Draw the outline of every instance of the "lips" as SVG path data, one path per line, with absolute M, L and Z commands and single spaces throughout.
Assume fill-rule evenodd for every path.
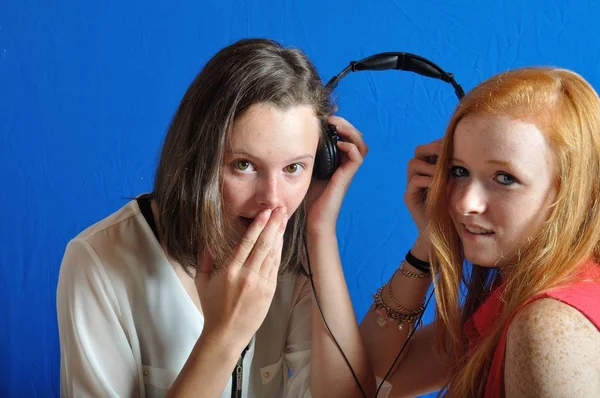
M 255 219 L 253 218 L 249 218 L 241 216 L 239 217 L 242 221 L 243 225 L 246 225 L 244 226 L 249 227 L 253 221 Z
M 469 232 L 473 234 L 482 235 L 490 235 L 494 233 L 494 231 L 477 226 L 463 224 L 463 227 Z

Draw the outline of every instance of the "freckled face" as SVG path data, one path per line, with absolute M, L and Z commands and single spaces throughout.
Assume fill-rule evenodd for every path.
M 225 155 L 223 169 L 223 190 L 226 218 L 245 230 L 251 221 L 261 211 L 268 208 L 273 209 L 279 206 L 285 206 L 290 217 L 299 206 L 307 193 L 311 180 L 315 157 L 319 140 L 321 125 L 312 108 L 306 105 L 294 106 L 284 111 L 267 103 L 260 103 L 253 106 L 235 121 Z
M 534 124 L 511 118 L 474 114 L 466 117 L 458 123 L 454 136 L 454 152 L 452 157 L 449 190 L 451 216 L 460 237 L 466 259 L 479 266 L 502 267 L 537 233 L 548 216 L 550 207 L 556 196 L 556 188 L 554 182 L 552 150 L 541 130 Z

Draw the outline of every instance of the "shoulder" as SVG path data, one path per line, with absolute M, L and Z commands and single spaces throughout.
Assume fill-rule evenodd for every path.
M 68 242 L 60 265 L 58 289 L 58 294 L 65 294 L 72 299 L 80 296 L 89 294 L 91 290 L 111 290 L 114 281 L 130 279 L 134 273 L 142 272 L 142 268 L 136 264 L 150 264 L 152 246 L 149 237 L 151 233 L 150 227 L 144 228 L 138 208 L 130 202 L 114 213 L 85 229 L 74 238 Z
M 518 311 L 511 323 L 508 334 L 509 340 L 526 340 L 545 349 L 549 349 L 557 345 L 554 341 L 564 343 L 573 343 L 572 338 L 590 337 L 593 341 L 600 338 L 600 333 L 595 325 L 577 309 L 572 306 L 552 298 L 541 298 L 530 303 Z
M 579 328 L 588 326 L 592 330 L 597 331 L 596 327 L 578 310 L 572 306 L 552 298 L 540 298 L 528 304 L 518 311 L 511 324 L 510 330 L 513 330 L 512 336 L 533 331 L 537 332 L 532 337 L 537 337 L 539 332 L 550 329 L 573 330 L 579 330 Z
M 118 228 L 123 224 L 136 220 L 136 217 L 141 215 L 139 208 L 134 200 L 125 204 L 111 214 L 87 227 L 77 235 L 74 239 L 83 239 L 87 240 L 92 239 L 98 239 L 99 236 L 105 235 Z
M 510 325 L 507 337 L 505 365 L 505 387 L 507 396 L 527 396 L 534 393 L 538 396 L 560 396 L 564 395 L 586 396 L 600 392 L 597 381 L 600 376 L 600 332 L 593 323 L 574 307 L 551 298 L 543 298 L 534 301 L 519 310 Z
M 90 268 L 99 267 L 108 271 L 114 266 L 118 267 L 129 262 L 151 248 L 150 241 L 152 234 L 150 227 L 144 224 L 143 218 L 135 202 L 131 201 L 107 217 L 90 226 L 81 232 L 67 244 L 61 267 L 61 272 L 73 272 L 82 273 L 93 272 Z

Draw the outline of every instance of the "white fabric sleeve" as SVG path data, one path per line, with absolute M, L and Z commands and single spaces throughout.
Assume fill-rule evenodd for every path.
M 291 371 L 292 375 L 288 382 L 288 387 L 286 397 L 291 398 L 311 398 L 310 385 L 310 363 L 311 347 L 312 325 L 312 292 L 309 278 L 303 278 L 304 282 L 293 309 L 291 315 L 286 344 L 284 359 Z
M 61 266 L 57 291 L 57 309 L 61 357 L 61 397 L 128 397 L 140 395 L 141 371 L 137 365 L 126 333 L 124 329 L 116 296 L 112 288 L 108 277 L 98 257 L 88 242 L 81 240 L 72 240 L 67 247 Z

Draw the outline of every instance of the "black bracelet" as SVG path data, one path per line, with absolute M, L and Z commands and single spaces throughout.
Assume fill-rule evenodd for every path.
M 410 250 L 409 250 L 405 256 L 405 260 L 412 266 L 416 269 L 423 273 L 427 274 L 431 274 L 431 266 L 428 262 L 421 260 L 417 258 L 412 254 Z

